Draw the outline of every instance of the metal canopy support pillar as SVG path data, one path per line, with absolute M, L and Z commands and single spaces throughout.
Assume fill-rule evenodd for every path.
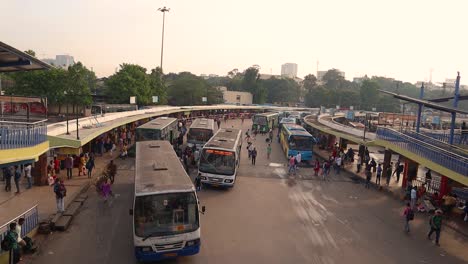
M 419 133 L 420 131 L 420 127 L 421 119 L 422 109 L 423 105 L 422 104 L 418 104 L 418 113 L 417 117 L 416 132 Z M 423 99 L 424 93 L 424 83 L 422 83 L 422 85 L 420 89 L 420 94 L 419 99 Z
M 458 71 L 455 85 L 455 90 L 453 107 L 456 108 L 458 107 L 459 96 L 460 80 L 460 74 Z M 456 113 L 452 111 L 451 116 L 451 126 L 450 131 L 449 144 L 451 144 L 452 146 L 454 139 L 454 134 L 456 117 Z

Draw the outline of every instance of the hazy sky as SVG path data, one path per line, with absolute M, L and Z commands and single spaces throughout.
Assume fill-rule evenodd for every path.
M 457 70 L 461 72 L 463 83 L 468 83 L 468 0 L 321 0 L 291 0 L 287 1 L 271 0 L 170 0 L 165 1 L 151 0 L 0 0 L 1 15 L 0 40 L 20 49 L 34 49 L 40 58 L 53 57 L 57 54 L 70 54 L 101 76 L 111 75 L 120 63 L 137 63 L 149 69 L 159 65 L 160 59 L 162 14 L 156 11 L 158 7 L 166 6 L 172 9 L 166 16 L 164 72 L 190 71 L 197 74 L 210 73 L 224 75 L 233 68 L 244 69 L 254 64 L 260 65 L 262 73 L 278 74 L 282 63 L 295 61 L 299 66 L 299 77 L 316 72 L 318 59 L 320 69 L 337 68 L 346 72 L 346 79 L 366 74 L 386 76 L 413 82 L 419 80 L 429 80 L 430 69 L 433 68 L 433 81 L 442 81 L 447 77 L 454 78 Z

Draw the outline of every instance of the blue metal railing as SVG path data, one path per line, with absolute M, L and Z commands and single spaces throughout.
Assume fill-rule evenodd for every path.
M 449 142 L 450 134 L 449 132 L 445 133 L 435 133 L 423 132 L 423 134 L 427 136 L 435 139 L 446 143 L 448 144 Z M 454 144 L 467 144 L 467 139 L 464 139 L 461 134 L 454 134 Z
M 379 127 L 377 130 L 377 138 L 388 141 L 395 145 L 408 150 L 414 153 L 446 168 L 468 177 L 468 158 L 464 157 L 452 152 L 433 145 L 410 136 L 385 127 Z
M 33 230 L 39 225 L 39 214 L 37 204 L 32 207 L 23 213 L 7 222 L 1 226 L 0 227 L 0 241 L 3 241 L 3 239 L 6 235 L 8 230 L 9 230 L 9 224 L 12 222 L 17 222 L 19 218 L 23 218 L 26 220 L 25 221 L 21 228 L 21 237 L 25 236 Z M 0 248 L 0 254 L 4 253 Z
M 468 153 L 464 150 L 460 148 L 455 145 L 451 145 L 443 141 L 441 141 L 424 133 L 418 133 L 414 131 L 403 131 L 403 133 L 426 143 L 428 143 L 439 148 L 446 150 L 461 156 L 468 158 Z
M 47 139 L 47 129 L 46 120 L 42 120 L 37 122 L 32 123 L 22 122 L 4 121 L 0 121 L 0 149 L 11 149 L 27 147 L 33 146 L 45 142 Z

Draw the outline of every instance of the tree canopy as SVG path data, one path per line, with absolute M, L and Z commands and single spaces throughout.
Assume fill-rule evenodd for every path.
M 152 101 L 152 93 L 149 76 L 146 73 L 146 69 L 138 65 L 132 64 L 124 64 L 126 63 L 120 65 L 120 70 L 116 73 L 108 78 L 106 82 L 106 89 L 105 93 L 108 97 L 108 101 L 112 103 L 129 103 L 130 97 L 136 96 L 136 101 L 138 105 L 149 105 Z
M 167 81 L 168 87 L 168 91 L 169 103 L 172 105 L 192 105 L 213 104 L 222 103 L 222 93 L 218 90 L 207 83 L 204 79 L 194 75 L 189 72 L 183 72 L 178 74 L 169 74 L 170 80 Z M 207 102 L 203 102 L 202 99 L 203 97 L 207 97 Z

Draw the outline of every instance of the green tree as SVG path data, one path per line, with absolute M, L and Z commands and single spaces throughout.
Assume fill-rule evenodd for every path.
M 370 110 L 374 107 L 376 107 L 379 101 L 379 94 L 378 90 L 380 89 L 379 84 L 375 82 L 370 80 L 366 80 L 362 82 L 359 92 L 359 95 L 360 99 L 361 109 L 366 110 Z
M 245 91 L 252 93 L 253 97 L 253 103 L 257 104 L 261 104 L 265 103 L 266 97 L 266 91 L 259 81 L 259 71 L 258 67 L 251 66 L 244 73 L 242 81 L 242 89 Z
M 150 83 L 150 79 L 146 73 L 146 68 L 133 64 L 125 64 L 120 65 L 120 70 L 108 78 L 106 82 L 106 89 L 105 93 L 108 97 L 110 103 L 128 103 L 131 96 L 136 96 L 137 104 L 140 105 L 149 105 L 152 101 L 152 92 Z
M 218 90 L 210 86 L 204 79 L 194 75 L 189 72 L 183 72 L 176 75 L 176 74 L 171 75 L 171 80 L 168 84 L 168 91 L 169 101 L 171 105 L 192 105 L 213 104 L 220 103 L 222 100 L 222 93 Z M 202 97 L 207 97 L 207 101 L 206 103 L 202 101 Z
M 315 89 L 309 90 L 306 94 L 304 100 L 305 105 L 308 107 L 316 108 L 321 106 L 330 107 L 331 105 L 332 92 L 322 86 L 319 86 Z
M 262 88 L 263 86 L 267 95 L 266 102 L 271 103 L 281 103 L 298 102 L 300 95 L 300 86 L 292 79 L 278 79 L 273 77 L 269 79 L 261 81 Z
M 96 80 L 95 73 L 89 70 L 80 62 L 68 67 L 67 76 L 67 81 L 66 94 L 65 100 L 72 103 L 77 105 L 84 106 L 91 105 L 92 101 L 91 91 L 91 87 L 94 87 Z
M 324 82 L 324 86 L 329 89 L 337 90 L 340 89 L 344 87 L 346 82 L 345 78 L 341 75 L 339 71 L 335 69 L 332 69 L 327 71 L 323 77 L 322 80 Z
M 305 90 L 307 92 L 317 87 L 317 80 L 316 76 L 312 74 L 309 74 L 305 76 L 303 81 L 302 83 L 303 87 Z
M 160 67 L 156 67 L 156 68 L 151 70 L 151 72 L 149 76 L 150 84 L 152 96 L 158 96 L 159 101 L 158 104 L 166 104 L 167 102 L 167 90 L 164 81 L 163 74 Z

